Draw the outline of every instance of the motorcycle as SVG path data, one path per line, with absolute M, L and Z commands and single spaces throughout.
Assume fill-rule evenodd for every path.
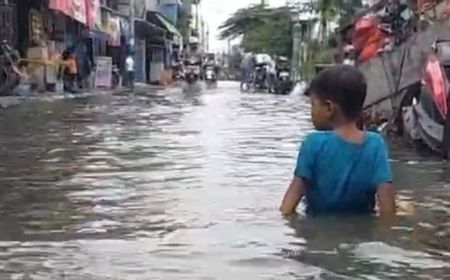
M 216 85 L 217 83 L 216 70 L 215 72 L 214 66 L 207 66 L 205 70 L 205 82 L 208 87 L 210 87 Z
M 292 91 L 293 87 L 293 82 L 292 82 L 290 73 L 287 69 L 283 69 L 277 72 L 277 78 L 275 82 L 275 89 L 274 89 L 276 94 L 288 94 Z
M 188 64 L 186 67 L 185 79 L 188 84 L 191 85 L 195 84 L 199 79 L 200 75 L 200 66 L 195 64 Z
M 21 74 L 18 68 L 20 57 L 18 51 L 13 49 L 7 42 L 8 41 L 3 41 L 0 46 L 0 96 L 4 96 L 9 95 L 20 82 Z
M 263 90 L 267 89 L 267 73 L 265 65 L 257 65 L 255 66 L 254 81 L 254 86 L 255 90 Z

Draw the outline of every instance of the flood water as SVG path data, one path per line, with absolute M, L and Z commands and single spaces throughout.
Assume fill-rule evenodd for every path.
M 241 94 L 237 83 L 221 83 L 218 89 L 205 91 L 200 94 L 184 93 L 177 89 L 142 94 L 93 97 L 88 99 L 26 105 L 0 111 L 0 279 L 333 279 L 450 279 L 450 173 L 446 163 L 430 155 L 418 155 L 402 144 L 391 143 L 392 163 L 402 211 L 394 228 L 388 232 L 374 217 L 332 217 L 283 219 L 277 210 L 292 173 L 299 141 L 311 128 L 308 102 L 302 95 L 280 96 L 260 94 Z

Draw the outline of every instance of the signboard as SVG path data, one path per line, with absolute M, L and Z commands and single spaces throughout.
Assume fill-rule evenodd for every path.
M 110 88 L 111 86 L 112 72 L 112 58 L 110 57 L 97 57 L 96 62 L 95 83 L 95 87 L 98 88 Z
M 41 13 L 36 10 L 32 9 L 31 9 L 29 13 L 29 33 L 30 41 L 36 44 L 39 44 L 44 37 L 44 32 L 43 21 Z
M 101 19 L 102 23 L 99 29 L 104 33 L 109 35 L 109 45 L 114 46 L 120 46 L 121 29 L 120 28 L 120 18 L 117 16 L 113 15 L 108 11 L 103 10 L 101 15 Z

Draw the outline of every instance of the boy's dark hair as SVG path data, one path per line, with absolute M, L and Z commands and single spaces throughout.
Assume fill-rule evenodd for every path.
M 323 100 L 330 100 L 340 106 L 345 117 L 351 121 L 358 119 L 362 111 L 367 93 L 367 84 L 364 75 L 356 67 L 348 65 L 339 65 L 322 71 L 313 79 L 305 93 L 307 95 L 313 94 Z

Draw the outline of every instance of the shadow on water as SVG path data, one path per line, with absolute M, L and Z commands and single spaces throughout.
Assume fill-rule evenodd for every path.
M 0 279 L 129 279 L 327 279 L 445 279 L 450 273 L 450 219 L 450 184 L 448 165 L 435 157 L 415 154 L 398 143 L 391 144 L 394 179 L 399 191 L 400 216 L 394 228 L 386 233 L 375 218 L 359 217 L 299 218 L 287 221 L 280 217 L 277 207 L 291 174 L 300 140 L 311 130 L 308 101 L 301 95 L 282 96 L 240 93 L 238 83 L 219 83 L 218 88 L 189 93 L 179 89 L 100 97 L 46 104 L 32 104 L 0 111 Z

